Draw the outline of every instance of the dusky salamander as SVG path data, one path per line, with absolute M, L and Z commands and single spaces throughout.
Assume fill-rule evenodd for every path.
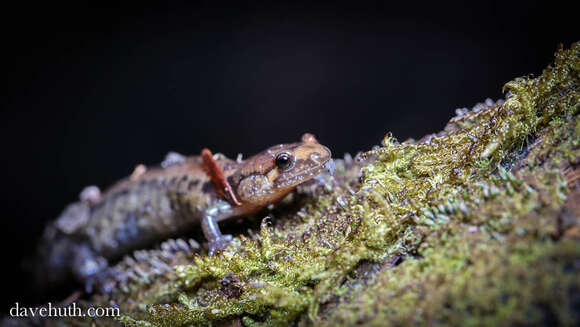
M 170 152 L 159 168 L 148 168 L 139 164 L 131 176 L 119 182 L 102 194 L 96 186 L 88 187 L 80 194 L 80 201 L 67 206 L 59 217 L 46 228 L 40 247 L 39 271 L 44 283 L 54 284 L 72 274 L 77 280 L 85 283 L 87 289 L 98 283 L 99 278 L 108 268 L 109 261 L 118 259 L 133 250 L 152 245 L 165 239 L 180 235 L 201 225 L 203 233 L 208 241 L 209 255 L 224 249 L 233 236 L 221 234 L 217 223 L 228 218 L 250 215 L 282 199 L 298 185 L 315 177 L 326 170 L 331 172 L 333 165 L 330 149 L 318 143 L 313 135 L 306 133 L 300 142 L 276 145 L 246 160 L 231 160 L 222 155 L 213 155 L 205 148 L 200 156 L 186 157 Z

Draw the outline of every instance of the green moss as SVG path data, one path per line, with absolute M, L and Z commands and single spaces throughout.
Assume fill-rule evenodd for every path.
M 580 117 L 578 117 L 580 44 L 575 44 L 571 51 L 558 53 L 555 67 L 547 69 L 538 79 L 519 79 L 506 85 L 513 91 L 502 106 L 490 107 L 452 120 L 443 134 L 426 142 L 406 142 L 399 144 L 388 135 L 384 147 L 368 154 L 377 157 L 366 169 L 363 186 L 373 190 L 375 203 L 391 207 L 399 217 L 412 217 L 425 235 L 415 254 L 394 269 L 382 268 L 368 285 L 362 285 L 343 298 L 334 310 L 323 318 L 323 325 L 406 325 L 410 324 L 491 325 L 535 324 L 542 325 L 575 325 L 580 319 L 578 292 L 580 288 L 580 245 L 577 240 L 557 240 L 562 234 L 559 218 L 568 193 L 562 170 L 579 162 Z M 510 155 L 521 158 L 507 170 L 501 165 Z M 391 199 L 394 193 L 399 202 L 386 204 L 383 199 Z M 531 135 L 538 139 L 533 145 L 524 144 Z
M 418 324 L 422 325 L 443 324 L 467 326 L 528 325 L 573 325 L 580 317 L 580 297 L 576 296 L 580 288 L 580 282 L 577 276 L 580 271 L 577 261 L 580 256 L 580 248 L 577 242 L 567 241 L 556 243 L 545 241 L 532 243 L 516 242 L 507 245 L 482 233 L 475 233 L 471 235 L 456 235 L 444 241 L 435 241 L 431 249 L 425 252 L 425 258 L 408 260 L 394 269 L 384 270 L 376 275 L 372 282 L 353 291 L 353 296 L 345 300 L 323 321 L 322 326 L 353 325 L 377 326 Z
M 124 314 L 120 321 L 128 325 L 147 326 L 217 325 L 233 321 L 249 326 L 299 324 L 347 325 L 424 324 L 440 323 L 470 325 L 576 323 L 580 320 L 578 306 L 580 243 L 566 237 L 559 218 L 569 191 L 562 171 L 579 163 L 580 121 L 577 110 L 580 97 L 580 43 L 575 43 L 570 50 L 558 50 L 554 64 L 536 78 L 519 78 L 505 85 L 508 92 L 505 102 L 483 104 L 452 119 L 442 132 L 416 142 L 411 140 L 400 143 L 388 133 L 381 148 L 363 154 L 364 163 L 356 163 L 348 158 L 338 161 L 337 176 L 323 185 L 301 187 L 296 205 L 270 212 L 276 219 L 264 219 L 257 234 L 237 237 L 230 247 L 218 256 L 184 255 L 172 261 L 170 272 L 152 275 L 146 267 L 138 270 L 148 276 L 120 286 L 112 294 L 94 297 L 90 304 L 116 303 Z

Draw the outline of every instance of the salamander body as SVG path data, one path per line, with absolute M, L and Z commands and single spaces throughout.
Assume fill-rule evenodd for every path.
M 116 260 L 129 252 L 184 233 L 201 226 L 208 243 L 210 255 L 225 248 L 232 237 L 221 233 L 217 223 L 225 219 L 253 214 L 283 198 L 298 185 L 332 168 L 331 151 L 326 147 L 319 144 L 311 134 L 304 134 L 301 142 L 276 145 L 246 160 L 232 160 L 219 155 L 204 158 L 199 156 L 186 157 L 171 152 L 159 167 L 148 169 L 140 164 L 131 176 L 117 183 L 102 194 L 95 186 L 89 187 L 81 192 L 80 201 L 70 204 L 57 219 L 46 228 L 40 247 L 39 274 L 44 283 L 56 283 L 71 274 L 90 289 L 107 271 L 109 261 Z M 214 170 L 219 170 L 223 184 L 219 183 Z M 208 168 L 207 159 L 216 164 L 213 170 Z

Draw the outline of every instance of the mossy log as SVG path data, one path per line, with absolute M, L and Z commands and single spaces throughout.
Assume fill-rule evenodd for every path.
M 380 147 L 353 158 L 338 159 L 335 178 L 303 186 L 280 206 L 267 213 L 271 217 L 243 224 L 231 246 L 218 256 L 210 257 L 181 241 L 168 241 L 158 249 L 139 252 L 117 264 L 129 277 L 110 294 L 93 296 L 84 306 L 118 306 L 122 315 L 119 319 L 85 319 L 49 321 L 52 325 L 171 326 L 207 325 L 220 326 L 270 326 L 433 325 L 580 325 L 580 43 L 574 43 L 570 49 L 556 51 L 554 64 L 537 77 L 518 78 L 505 85 L 506 98 L 497 102 L 489 100 L 470 109 L 457 110 L 457 114 L 440 133 L 400 143 L 388 133 Z

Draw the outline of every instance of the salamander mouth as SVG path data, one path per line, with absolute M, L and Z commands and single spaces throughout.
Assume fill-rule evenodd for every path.
M 278 188 L 283 188 L 292 187 L 307 181 L 319 175 L 324 172 L 328 172 L 332 175 L 334 173 L 335 165 L 334 161 L 330 158 L 323 164 L 307 170 L 299 174 L 283 180 L 277 181 L 275 186 Z

